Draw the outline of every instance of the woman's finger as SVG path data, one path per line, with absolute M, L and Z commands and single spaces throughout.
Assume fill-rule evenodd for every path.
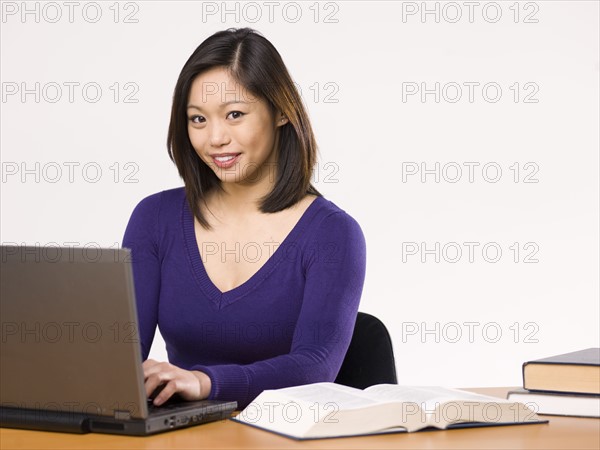
M 170 367 L 165 370 L 164 366 L 156 365 L 149 369 L 148 368 L 149 373 L 145 377 L 145 387 L 147 396 L 150 397 L 159 386 L 168 383 L 175 376 L 174 372 Z
M 158 406 L 162 404 L 168 400 L 171 396 L 177 392 L 177 382 L 175 378 L 164 385 L 164 387 L 157 396 L 153 400 L 154 405 Z

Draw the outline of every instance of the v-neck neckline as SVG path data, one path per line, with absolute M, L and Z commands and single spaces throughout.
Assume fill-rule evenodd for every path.
M 303 213 L 294 226 L 273 253 L 259 269 L 246 281 L 230 290 L 224 292 L 219 289 L 209 277 L 203 262 L 195 232 L 195 219 L 189 207 L 186 196 L 184 193 L 182 209 L 182 219 L 184 239 L 193 273 L 205 295 L 209 298 L 216 308 L 220 309 L 240 299 L 261 284 L 278 265 L 282 260 L 288 246 L 296 242 L 304 229 L 314 216 L 320 203 L 325 199 L 321 197 L 316 197 Z

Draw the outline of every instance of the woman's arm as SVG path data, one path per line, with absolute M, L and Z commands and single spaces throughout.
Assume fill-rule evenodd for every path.
M 161 202 L 163 196 L 162 192 L 147 197 L 139 202 L 132 213 L 123 238 L 122 247 L 131 249 L 131 258 L 138 319 L 139 335 L 141 340 L 142 358 L 146 392 L 149 397 L 160 385 L 165 385 L 154 401 L 155 405 L 160 405 L 169 399 L 175 392 L 179 392 L 184 399 L 195 400 L 206 398 L 211 390 L 211 381 L 207 375 L 198 371 L 190 371 L 182 369 L 166 362 L 158 362 L 148 358 L 158 321 L 158 307 L 161 283 L 161 268 L 159 250 L 159 228 L 158 224 Z
M 147 360 L 154 336 L 158 318 L 158 304 L 161 278 L 160 263 L 158 252 L 158 221 L 161 197 L 161 192 L 147 197 L 140 201 L 134 209 L 132 213 L 123 237 L 122 247 L 131 249 L 131 261 L 134 278 L 134 286 L 136 298 L 139 332 L 142 351 L 142 361 Z

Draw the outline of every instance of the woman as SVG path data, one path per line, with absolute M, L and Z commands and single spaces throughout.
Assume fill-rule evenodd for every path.
M 316 143 L 303 103 L 280 56 L 272 44 L 255 30 L 245 28 L 219 31 L 204 41 L 185 63 L 175 87 L 168 138 L 169 154 L 186 186 L 146 196 L 135 208 L 125 231 L 123 246 L 131 249 L 147 395 L 164 386 L 152 401 L 159 406 L 176 393 L 187 400 L 210 399 L 235 400 L 242 409 L 264 390 L 335 379 L 350 341 L 364 281 L 366 257 L 364 235 L 355 220 L 320 194 L 309 182 L 316 159 Z M 147 360 L 157 324 L 165 340 L 170 363 Z

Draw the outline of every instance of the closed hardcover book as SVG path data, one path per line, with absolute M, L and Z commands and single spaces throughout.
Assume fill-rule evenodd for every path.
M 523 388 L 527 390 L 555 392 L 559 392 L 590 394 L 600 394 L 600 348 L 589 348 L 587 349 L 526 362 L 523 365 Z
M 511 401 L 523 403 L 524 404 L 539 414 L 584 417 L 600 418 L 600 395 L 590 394 L 556 393 L 534 391 L 530 391 L 523 389 L 508 391 L 507 399 Z

